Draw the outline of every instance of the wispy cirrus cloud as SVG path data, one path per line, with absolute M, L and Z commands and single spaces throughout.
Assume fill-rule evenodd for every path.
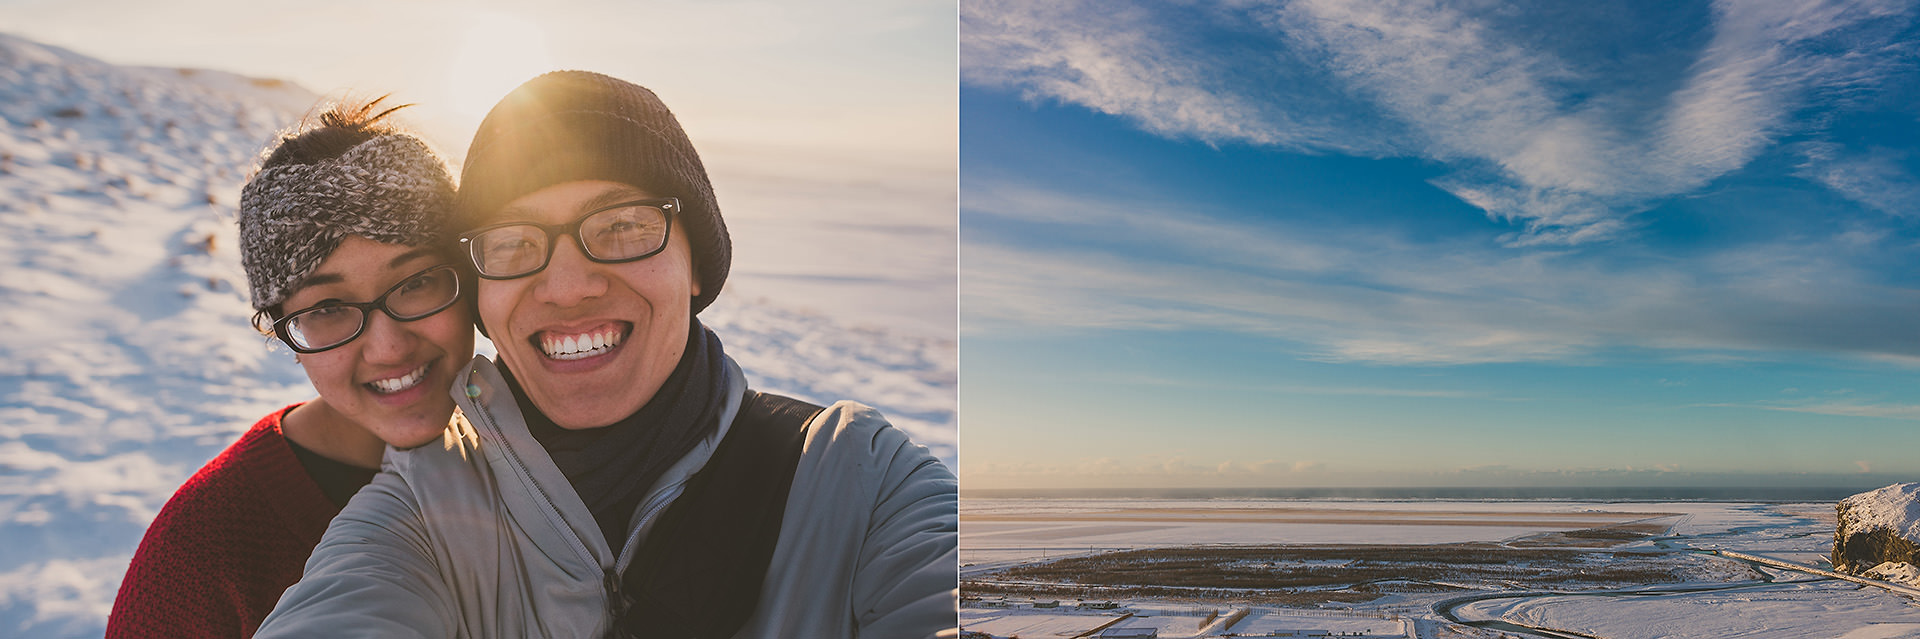
M 1033 486 L 1020 483 L 1038 480 L 1043 485 L 1072 484 L 1074 479 L 1104 481 L 1122 478 L 1133 484 L 1164 485 L 1191 483 L 1195 485 L 1222 485 L 1223 481 L 1287 479 L 1297 481 L 1303 478 L 1324 477 L 1329 467 L 1324 461 L 1264 459 L 1254 461 L 1197 459 L 1189 456 L 1176 455 L 1168 457 L 1144 456 L 1122 458 L 1102 457 L 1057 460 L 1046 463 L 1024 462 L 988 462 L 962 465 L 961 472 L 970 481 L 978 477 L 981 487 L 999 487 L 994 480 L 1015 480 L 1014 486 Z
M 1258 392 L 1266 395 L 1285 394 L 1324 396 L 1348 396 L 1393 397 L 1432 399 L 1483 399 L 1491 397 L 1488 393 L 1481 391 L 1373 386 L 1344 386 L 1295 384 L 1227 383 L 1183 377 L 1137 376 L 1111 377 L 1100 381 L 1126 385 L 1167 387 L 1172 388 L 1203 388 Z
M 1083 489 L 1208 487 L 1220 488 L 1284 486 L 1290 488 L 1358 486 L 1491 487 L 1643 486 L 1664 488 L 1690 486 L 1802 486 L 1865 485 L 1903 480 L 1900 474 L 1873 476 L 1871 459 L 1824 463 L 1815 468 L 1753 468 L 1730 463 L 1692 465 L 1672 463 L 1556 468 L 1489 464 L 1448 467 L 1422 471 L 1388 467 L 1361 460 L 1340 461 L 1263 459 L 1258 461 L 1218 460 L 1176 454 L 1172 456 L 1069 458 L 1044 462 L 963 462 L 960 472 L 963 484 L 971 489 Z
M 1508 241 L 1515 245 L 1577 245 L 1618 238 L 1635 227 L 1635 214 L 1664 198 L 1685 194 L 1744 167 L 1787 135 L 1818 132 L 1821 119 L 1802 113 L 1814 98 L 1868 90 L 1915 59 L 1898 34 L 1914 13 L 1910 1 L 1875 0 L 1780 3 L 1717 2 L 1709 12 L 1711 38 L 1664 69 L 1574 61 L 1542 46 L 1535 32 L 1557 24 L 1514 24 L 1500 7 L 1417 0 L 1360 3 L 1299 0 L 1238 2 L 1210 10 L 1112 3 L 962 2 L 962 78 L 967 82 L 1015 88 L 1032 98 L 1062 101 L 1129 118 L 1145 130 L 1168 137 L 1271 146 L 1311 152 L 1412 156 L 1438 161 L 1451 170 L 1434 183 L 1494 218 L 1523 225 Z M 1847 197 L 1869 197 L 1864 190 L 1835 187 Z M 1672 85 L 1669 91 L 1649 92 L 1648 85 Z
M 1911 330 L 1912 318 L 1920 316 L 1920 296 L 1887 285 L 1846 258 L 1862 240 L 1847 232 L 1716 249 L 1688 258 L 1614 260 L 1578 252 L 1505 251 L 1478 244 L 1414 242 L 1383 231 L 1354 236 L 1340 230 L 1219 219 L 1193 209 L 1177 220 L 1151 212 L 1165 207 L 1057 193 L 1029 185 L 976 178 L 968 185 L 962 215 L 1045 221 L 1066 238 L 1096 231 L 1134 236 L 1153 250 L 1123 251 L 1058 243 L 1037 249 L 979 234 L 963 240 L 961 266 L 962 332 L 1107 329 L 1227 331 L 1301 344 L 1308 357 L 1324 361 L 1423 364 L 1549 361 L 1575 363 L 1612 348 L 1647 349 L 1676 358 L 1768 358 L 1783 352 L 1815 353 L 1903 362 L 1920 356 L 1920 337 Z
M 1874 148 L 1860 154 L 1848 154 L 1837 144 L 1810 142 L 1798 147 L 1805 160 L 1800 167 L 1800 175 L 1820 183 L 1849 199 L 1888 215 L 1903 217 L 1920 217 L 1920 181 L 1903 166 L 1908 157 L 1899 151 L 1883 148 Z
M 1153 134 L 1218 143 L 1242 143 L 1374 155 L 1394 153 L 1393 130 L 1379 130 L 1359 136 L 1369 122 L 1348 112 L 1357 104 L 1337 91 L 1325 88 L 1326 72 L 1289 57 L 1287 50 L 1268 48 L 1263 38 L 1255 38 L 1252 49 L 1234 48 L 1222 55 L 1238 60 L 1194 56 L 1201 49 L 1219 52 L 1218 42 L 1182 26 L 1195 26 L 1187 20 L 1171 20 L 1155 7 L 1114 3 L 1044 3 L 986 0 L 961 3 L 961 73 L 964 81 L 1015 88 L 1031 97 L 1068 102 L 1126 118 Z
M 1735 407 L 1847 417 L 1864 417 L 1916 421 L 1920 421 L 1920 404 L 1880 402 L 1856 400 L 1815 400 L 1798 402 L 1776 402 L 1745 404 L 1714 404 L 1718 407 Z

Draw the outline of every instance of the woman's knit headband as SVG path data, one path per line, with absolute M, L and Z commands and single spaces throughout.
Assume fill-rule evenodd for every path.
M 381 242 L 420 246 L 440 243 L 456 190 L 445 163 L 422 141 L 409 135 L 389 134 L 371 138 L 339 156 L 313 164 L 282 165 L 260 170 L 243 189 L 238 219 L 242 261 L 251 289 L 251 304 L 259 311 L 282 303 L 338 246 L 343 236 L 354 235 Z

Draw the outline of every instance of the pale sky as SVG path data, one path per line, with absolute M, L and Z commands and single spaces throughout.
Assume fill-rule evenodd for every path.
M 712 129 L 710 137 L 843 148 L 952 153 L 955 111 L 954 8 L 949 2 L 632 2 L 598 1 L 488 2 L 344 0 L 327 2 L 0 0 L 0 24 L 9 32 L 119 64 L 198 67 L 292 80 L 323 95 L 345 90 L 398 95 L 449 132 L 465 136 L 494 101 L 519 82 L 552 68 L 584 68 L 640 82 L 668 98 L 688 128 Z

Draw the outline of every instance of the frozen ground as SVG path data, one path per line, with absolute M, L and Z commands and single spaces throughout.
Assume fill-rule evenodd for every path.
M 1458 612 L 1466 619 L 1500 619 L 1515 623 L 1596 637 L 1661 637 L 1677 639 L 1715 639 L 1729 637 L 1775 637 L 1783 639 L 1826 637 L 1850 639 L 1920 637 L 1920 613 L 1913 601 L 1879 590 L 1839 581 L 1779 584 L 1702 593 L 1616 597 L 1588 596 L 1552 596 L 1490 601 L 1465 607 Z
M 1683 575 L 1679 582 L 1596 589 L 1572 583 L 1546 588 L 1480 583 L 1454 584 L 1434 592 L 1402 592 L 1356 603 L 1322 605 L 1405 625 L 1365 629 L 1369 636 L 1413 637 L 1772 638 L 1920 638 L 1920 603 L 1889 590 L 1690 551 L 1731 550 L 1823 569 L 1833 537 L 1832 503 L 1790 504 L 1671 502 L 1416 501 L 968 500 L 962 502 L 962 556 L 965 578 L 990 577 L 1004 568 L 1050 558 L 1165 545 L 1171 532 L 1179 533 L 1178 545 L 1235 544 L 1404 544 L 1412 531 L 1449 535 L 1423 543 L 1478 541 L 1530 548 L 1553 533 L 1585 526 L 1551 525 L 1554 518 L 1567 517 L 1569 524 L 1602 520 L 1611 512 L 1622 522 L 1649 521 L 1668 527 L 1665 535 L 1619 541 L 1617 561 Z M 1173 604 L 1164 598 L 1124 600 L 1117 611 L 1074 610 L 1078 595 L 1071 586 L 1061 608 L 1034 609 L 1031 597 L 1012 596 L 1003 602 L 969 600 L 962 612 L 966 627 L 999 636 L 1049 636 L 1063 631 L 1083 632 L 1125 614 L 1152 608 L 1179 610 L 1249 609 L 1248 620 L 1269 619 L 1266 626 L 1237 625 L 1201 633 L 1196 613 L 1160 636 L 1260 635 L 1278 629 L 1332 629 L 1311 617 L 1319 612 L 1245 602 L 1231 595 L 1188 596 Z M 1184 516 L 1151 527 L 1115 519 L 1167 519 L 1166 513 L 1195 513 L 1211 508 L 1216 517 Z M 1485 525 L 1422 523 L 1431 518 L 1469 519 L 1478 514 Z M 1309 514 L 1344 523 L 1301 523 Z M 1284 522 L 1246 521 L 1263 512 Z M 1105 592 L 1086 588 L 1087 597 L 1098 600 Z
M 1076 610 L 1072 600 L 1062 602 L 1063 608 L 1035 609 L 1031 600 L 1005 600 L 1007 607 L 985 607 L 972 602 L 961 610 L 961 625 L 968 630 L 982 632 L 998 637 L 1072 637 L 1111 622 L 1116 627 L 1151 627 L 1157 630 L 1159 638 L 1216 637 L 1230 631 L 1241 636 L 1265 636 L 1270 633 L 1320 630 L 1352 637 L 1407 637 L 1407 620 L 1389 615 L 1349 611 L 1254 608 L 1198 605 L 1180 606 L 1132 605 L 1121 611 Z
M 1687 507 L 1622 509 L 1575 502 L 1327 501 L 1030 499 L 962 499 L 962 563 L 983 565 L 1097 551 L 1186 544 L 1328 544 L 1332 543 L 1427 544 L 1501 540 L 1546 531 L 1587 527 L 1669 515 Z
M 0 637 L 100 637 L 120 576 L 148 521 L 180 482 L 266 412 L 312 395 L 306 379 L 285 349 L 273 350 L 250 328 L 232 221 L 238 191 L 260 147 L 309 108 L 315 97 L 294 86 L 213 72 L 119 67 L 0 34 L 0 325 Z M 862 320 L 860 298 L 924 299 L 938 276 L 937 254 L 954 243 L 917 250 L 939 231 L 931 221 L 904 225 L 887 252 L 852 250 L 874 264 L 904 263 L 896 277 L 828 278 L 799 297 L 773 285 L 731 291 L 703 315 L 758 388 L 821 401 L 851 397 L 874 405 L 953 464 L 955 381 L 951 294 L 910 321 L 911 304 L 894 304 L 876 319 Z M 812 268 L 797 254 L 762 255 L 740 248 L 734 268 L 756 283 L 783 278 L 796 282 L 850 268 L 844 255 Z M 860 227 L 858 236 L 872 242 L 886 228 Z M 951 200 L 926 218 L 951 219 Z M 755 189 L 751 175 L 731 182 Z

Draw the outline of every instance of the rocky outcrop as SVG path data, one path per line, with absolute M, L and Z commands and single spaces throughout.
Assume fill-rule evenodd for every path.
M 1859 575 L 1889 562 L 1920 565 L 1920 482 L 1893 485 L 1845 498 L 1837 506 L 1837 524 L 1831 560 L 1836 570 Z

